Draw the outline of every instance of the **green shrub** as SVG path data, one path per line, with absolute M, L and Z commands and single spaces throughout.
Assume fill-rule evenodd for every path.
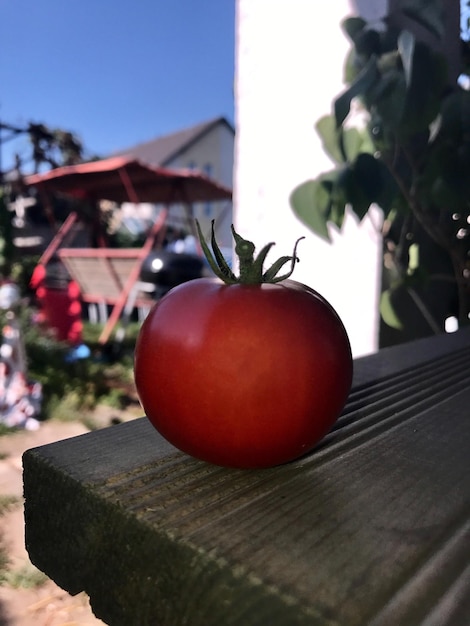
M 28 374 L 30 378 L 41 383 L 43 387 L 42 417 L 69 420 L 82 419 L 84 412 L 94 409 L 97 404 L 105 404 L 118 408 L 124 408 L 130 388 L 133 386 L 133 349 L 135 341 L 135 332 L 122 347 L 117 360 L 113 362 L 97 340 L 101 328 L 86 323 L 84 330 L 84 341 L 90 348 L 92 354 L 89 358 L 68 362 L 67 357 L 71 346 L 57 341 L 34 325 L 23 322 L 25 347 L 28 365 Z

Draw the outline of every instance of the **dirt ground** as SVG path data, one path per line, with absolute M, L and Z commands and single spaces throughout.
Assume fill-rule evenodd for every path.
M 22 486 L 22 454 L 27 449 L 85 433 L 88 429 L 79 422 L 60 422 L 51 420 L 43 423 L 37 431 L 20 431 L 0 437 L 0 498 L 13 500 L 6 513 L 0 516 L 0 545 L 8 554 L 8 573 L 7 578 L 0 587 L 0 626 L 90 626 L 103 625 L 103 622 L 95 617 L 89 605 L 88 597 L 83 593 L 72 597 L 48 578 L 40 574 L 30 561 L 24 545 L 24 528 Z M 113 418 L 118 418 L 123 421 L 137 416 L 101 406 L 96 417 L 100 426 L 108 426 Z M 15 583 L 19 578 L 23 581 L 21 585 Z

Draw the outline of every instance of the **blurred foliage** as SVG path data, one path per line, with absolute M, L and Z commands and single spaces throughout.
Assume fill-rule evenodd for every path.
M 54 168 L 65 165 L 71 165 L 79 163 L 83 160 L 83 146 L 81 141 L 77 135 L 67 130 L 56 128 L 51 128 L 43 123 L 30 122 L 23 126 L 14 125 L 2 122 L 0 125 L 0 130 L 7 132 L 9 134 L 3 136 L 3 142 L 10 141 L 21 135 L 26 135 L 29 139 L 31 150 L 31 159 L 34 164 L 34 172 L 37 173 L 44 164 L 52 168 Z M 17 167 L 20 168 L 23 164 L 17 156 Z
M 126 333 L 126 337 L 118 352 L 113 354 L 111 345 L 105 350 L 97 341 L 102 329 L 102 325 L 84 324 L 83 342 L 92 350 L 89 358 L 70 361 L 66 358 L 70 352 L 70 346 L 56 340 L 30 321 L 27 309 L 23 315 L 22 323 L 28 367 L 28 377 L 42 384 L 44 397 L 42 411 L 42 419 L 52 418 L 66 420 L 83 420 L 86 416 L 86 412 L 92 410 L 99 404 L 104 404 L 121 409 L 126 407 L 129 402 L 129 395 L 133 388 L 133 350 L 138 329 L 138 325 L 131 325 Z
M 21 566 L 20 568 L 6 571 L 3 578 L 2 584 L 6 585 L 14 589 L 35 589 L 45 584 L 50 580 L 47 575 L 30 563 L 28 562 Z
M 360 17 L 349 17 L 341 24 L 352 45 L 345 64 L 346 89 L 334 100 L 332 113 L 319 120 L 315 126 L 325 148 L 335 165 L 334 169 L 298 186 L 291 195 L 291 205 L 296 215 L 318 236 L 330 242 L 330 227 L 342 228 L 348 207 L 361 221 L 376 204 L 383 210 L 384 284 L 380 307 L 383 320 L 408 338 L 443 331 L 446 317 L 456 316 L 461 324 L 468 323 L 470 305 L 470 93 L 458 84 L 449 84 L 446 58 L 405 30 L 396 29 L 385 20 L 382 29 L 373 27 Z M 408 15 L 435 38 L 443 35 L 442 2 L 408 0 L 402 4 Z
M 11 267 L 15 251 L 13 240 L 13 231 L 11 214 L 7 208 L 3 189 L 0 187 L 0 278 L 10 277 Z

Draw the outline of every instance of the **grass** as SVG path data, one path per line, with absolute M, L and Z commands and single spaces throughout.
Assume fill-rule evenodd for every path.
M 4 584 L 16 589 L 22 588 L 23 589 L 30 589 L 39 587 L 46 583 L 50 578 L 30 563 L 27 563 L 17 570 L 6 571 L 3 577 Z
M 0 516 L 3 515 L 20 502 L 20 498 L 16 496 L 10 495 L 0 494 Z
M 7 552 L 0 537 L 0 584 L 6 583 L 9 575 L 9 571 L 8 569 L 10 564 Z M 0 516 L 1 516 L 8 512 L 13 507 L 20 503 L 20 498 L 12 495 L 8 495 L 0 494 Z
M 14 433 L 17 429 L 4 425 L 6 424 L 0 423 L 0 436 L 4 435 L 8 435 Z M 1 452 L 0 454 L 0 461 L 3 457 Z
M 0 584 L 4 584 L 6 581 L 9 572 L 8 569 L 10 563 L 8 557 L 7 553 L 4 547 L 0 543 Z

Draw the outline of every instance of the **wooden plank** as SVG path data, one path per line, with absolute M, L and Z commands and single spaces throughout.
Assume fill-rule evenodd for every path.
M 60 258 L 71 258 L 76 259 L 80 258 L 123 259 L 137 260 L 143 258 L 142 248 L 63 248 L 58 251 Z
M 78 283 L 83 299 L 90 302 L 115 301 L 119 296 L 121 288 L 110 276 L 104 259 L 83 258 L 77 259 L 68 258 L 63 261 L 73 279 Z
M 135 289 L 139 284 L 133 277 L 142 264 L 141 251 L 136 249 L 63 249 L 59 251 L 60 257 L 69 273 L 79 286 L 82 300 L 87 303 L 103 304 L 117 307 L 120 316 L 123 309 L 122 305 L 124 298 L 124 316 L 130 314 L 132 308 L 150 308 L 154 302 L 152 295 L 153 291 L 138 290 L 136 294 Z M 133 287 L 126 297 L 127 287 L 132 283 Z M 110 326 L 105 325 L 106 333 L 109 337 Z
M 469 345 L 470 339 L 470 326 L 455 333 L 437 335 L 431 338 L 423 338 L 403 345 L 385 348 L 376 353 L 355 360 L 354 367 L 354 387 L 373 381 L 384 379 L 401 371 L 405 371 L 414 367 L 419 364 L 458 350 L 463 347 Z
M 89 302 L 98 302 L 105 301 L 113 304 L 118 301 L 122 293 L 124 286 L 137 262 L 137 258 L 129 258 L 125 257 L 117 259 L 108 258 L 102 255 L 96 257 L 88 256 L 76 256 L 68 255 L 61 258 L 70 274 L 78 284 L 84 299 Z
M 337 427 L 311 455 L 285 466 L 259 471 L 228 470 L 199 462 L 175 450 L 156 433 L 145 418 L 24 453 L 26 540 L 31 560 L 69 592 L 88 591 L 95 613 L 110 625 L 212 626 L 393 625 L 437 624 L 444 626 L 466 625 L 469 593 L 469 455 L 470 433 L 467 410 L 469 405 L 470 331 L 407 345 L 356 362 L 355 387 Z M 385 377 L 371 378 L 371 359 L 377 372 L 386 372 Z
M 63 249 L 58 253 L 64 261 L 79 258 L 101 258 L 107 266 L 108 279 L 117 286 L 120 290 L 109 317 L 106 322 L 98 340 L 102 345 L 107 342 L 115 326 L 126 307 L 135 285 L 138 280 L 143 261 L 147 257 L 154 245 L 155 239 L 165 224 L 168 214 L 169 207 L 165 207 L 159 214 L 157 219 L 153 224 L 142 247 L 138 249 L 112 249 L 108 248 L 94 249 Z M 120 282 L 119 275 L 113 263 L 126 258 L 134 259 L 128 275 Z M 94 293 L 90 293 L 85 283 L 81 287 L 83 298 L 90 302 Z M 111 301 L 108 295 L 106 302 Z

